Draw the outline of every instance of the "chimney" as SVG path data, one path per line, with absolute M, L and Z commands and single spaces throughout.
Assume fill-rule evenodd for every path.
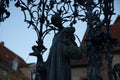
M 4 46 L 5 42 L 4 44 L 4 41 L 1 41 L 0 43 Z

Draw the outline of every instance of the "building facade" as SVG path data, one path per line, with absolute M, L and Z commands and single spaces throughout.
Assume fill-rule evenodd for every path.
M 20 57 L 6 47 L 5 46 L 3 42 L 1 42 L 0 45 L 0 80 L 33 80 L 31 78 L 30 65 L 26 64 L 26 62 Z

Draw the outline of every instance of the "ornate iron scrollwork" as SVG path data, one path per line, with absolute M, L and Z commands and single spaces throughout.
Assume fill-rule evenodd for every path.
M 53 30 L 58 30 L 59 26 L 68 26 L 73 27 L 73 25 L 79 23 L 79 20 L 87 22 L 87 33 L 88 33 L 86 41 L 87 45 L 86 47 L 89 52 L 88 53 L 88 71 L 87 69 L 88 79 L 91 80 L 102 80 L 102 77 L 100 71 L 101 59 L 98 51 L 104 48 L 105 50 L 107 47 L 107 50 L 110 49 L 113 43 L 112 44 L 112 39 L 110 35 L 110 23 L 111 17 L 114 13 L 114 0 L 38 0 L 29 0 L 25 1 L 21 0 L 17 0 L 16 4 L 15 5 L 16 7 L 20 7 L 22 12 L 24 13 L 24 21 L 28 23 L 28 28 L 31 27 L 35 30 L 37 34 L 38 40 L 36 41 L 37 45 L 33 46 L 33 53 L 30 54 L 39 58 L 38 56 L 42 55 L 46 50 L 47 48 L 43 45 L 44 41 L 44 39 L 49 32 Z M 112 61 L 111 63 L 112 58 L 111 53 L 109 50 L 106 54 L 106 56 L 108 63 L 108 72 L 110 80 L 113 80 L 111 70 L 112 69 L 111 67 Z M 102 31 L 102 26 L 106 27 L 105 28 L 105 32 Z M 99 44 L 95 44 L 97 43 L 98 40 L 99 42 Z M 58 22 L 58 23 L 54 21 L 57 20 Z M 54 27 L 57 26 L 58 28 Z
M 4 22 L 4 20 L 10 16 L 10 12 L 5 8 L 9 7 L 9 0 L 0 0 L 0 22 Z

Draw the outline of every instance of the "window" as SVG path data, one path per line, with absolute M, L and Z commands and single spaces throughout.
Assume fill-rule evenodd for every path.
M 18 59 L 16 57 L 13 61 L 12 69 L 15 71 L 17 70 L 18 66 Z

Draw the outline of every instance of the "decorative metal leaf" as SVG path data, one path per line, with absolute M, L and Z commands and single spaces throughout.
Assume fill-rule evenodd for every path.
M 7 7 L 9 7 L 9 0 L 5 0 Z
M 18 0 L 15 4 L 16 7 L 20 7 L 20 2 Z
M 34 1 L 32 0 L 27 0 L 28 5 Z
M 21 7 L 22 12 L 23 11 L 27 9 L 26 7 L 22 6 Z
M 87 20 L 84 18 L 81 19 L 83 22 Z

